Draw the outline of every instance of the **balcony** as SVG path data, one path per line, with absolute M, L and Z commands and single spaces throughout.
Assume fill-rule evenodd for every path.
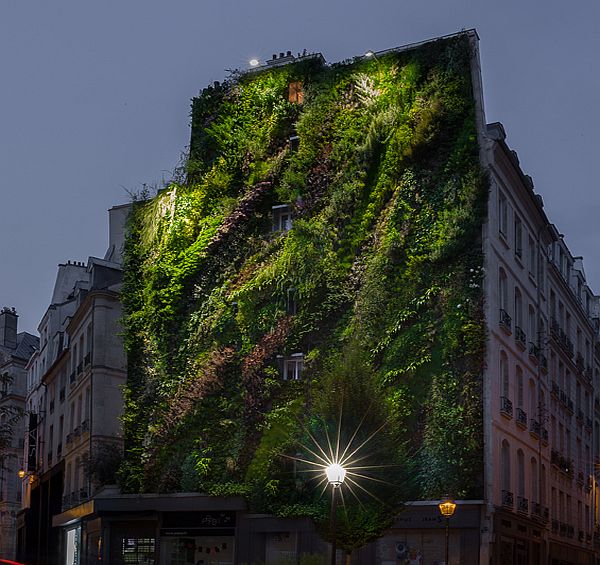
M 83 372 L 83 362 L 80 362 L 77 366 L 77 375 L 81 375 Z
M 540 432 L 541 428 L 540 424 L 537 420 L 533 419 L 530 419 L 529 431 L 531 436 L 537 439 L 541 438 L 540 437 Z
M 502 506 L 506 508 L 511 508 L 512 510 L 514 503 L 514 496 L 512 492 L 504 490 L 501 491 L 502 501 Z
M 500 407 L 500 411 L 502 415 L 510 419 L 513 415 L 513 408 L 512 401 L 506 397 L 502 396 L 500 399 L 501 403 Z
M 591 418 L 586 418 L 585 422 L 585 426 L 588 431 L 591 432 L 593 428 L 593 423 Z
M 89 420 L 84 420 L 81 425 L 81 434 L 89 432 L 90 430 Z
M 85 356 L 84 360 L 84 364 L 86 367 L 90 365 L 91 363 L 91 352 L 88 352 Z
M 500 326 L 509 336 L 512 332 L 512 321 L 511 317 L 504 309 L 500 309 L 499 314 L 499 322 Z
M 88 494 L 87 490 L 82 488 L 82 489 L 79 490 L 79 500 L 80 502 L 84 501 L 88 499 Z
M 75 383 L 76 379 L 76 374 L 74 370 L 70 375 L 69 377 L 69 381 L 72 386 Z
M 559 527 L 559 532 L 561 536 L 566 536 L 568 527 L 566 523 L 560 522 Z
M 515 339 L 516 345 L 520 347 L 523 351 L 526 347 L 526 335 L 524 331 L 518 326 L 515 326 Z
M 528 508 L 528 499 L 520 496 L 518 496 L 517 499 L 517 512 L 518 512 L 522 514 L 528 514 L 529 509 Z
M 543 427 L 541 429 L 541 436 L 542 442 L 546 445 L 548 444 L 549 434 L 547 428 Z
M 567 525 L 567 537 L 570 538 L 574 538 L 575 534 L 575 530 L 573 526 L 571 525 Z
M 559 524 L 558 520 L 554 520 L 553 518 L 551 525 L 551 529 L 553 533 L 558 533 L 559 531 Z
M 541 519 L 542 513 L 542 508 L 540 504 L 536 502 L 532 502 L 531 505 L 531 513 L 532 517 L 536 518 Z
M 517 408 L 516 413 L 516 424 L 524 429 L 528 428 L 527 427 L 527 415 L 525 411 L 521 408 Z
M 81 435 L 81 427 L 78 426 L 73 430 L 72 435 L 74 437 L 80 437 Z
M 73 442 L 73 437 L 71 433 L 70 433 L 66 435 L 66 445 L 68 445 Z
M 63 387 L 60 389 L 59 396 L 59 400 L 60 402 L 64 402 L 65 398 L 65 387 Z
M 538 363 L 539 362 L 540 352 L 540 348 L 532 342 L 529 342 L 529 348 L 528 350 L 530 358 L 534 363 Z
M 552 380 L 551 385 L 551 395 L 556 399 L 558 399 L 560 395 L 560 389 L 557 382 Z

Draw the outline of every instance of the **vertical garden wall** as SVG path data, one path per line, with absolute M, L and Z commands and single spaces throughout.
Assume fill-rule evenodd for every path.
M 120 473 L 123 488 L 129 492 L 182 491 L 245 495 L 253 509 L 289 516 L 309 515 L 319 522 L 329 512 L 309 466 L 291 457 L 314 461 L 318 443 L 327 449 L 327 438 L 363 447 L 355 454 L 366 478 L 355 478 L 368 492 L 347 493 L 346 508 L 360 532 L 347 531 L 348 545 L 360 544 L 359 536 L 376 535 L 405 499 L 442 497 L 481 498 L 483 477 L 481 382 L 484 344 L 481 236 L 488 186 L 479 161 L 468 37 L 461 35 L 408 50 L 326 67 L 318 57 L 237 77 L 204 90 L 193 102 L 191 144 L 186 183 L 170 185 L 152 199 L 136 202 L 130 219 L 123 295 L 129 367 L 124 420 L 127 454 Z

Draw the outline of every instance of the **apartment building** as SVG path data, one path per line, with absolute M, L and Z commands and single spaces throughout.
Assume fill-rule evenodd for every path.
M 22 464 L 24 427 L 23 411 L 25 407 L 26 383 L 26 363 L 39 345 L 39 338 L 27 332 L 18 332 L 18 314 L 14 308 L 3 307 L 0 311 L 0 555 L 13 560 L 16 554 L 16 517 L 21 505 L 21 485 L 17 474 Z
M 507 147 L 504 127 L 497 123 L 488 125 L 485 149 L 490 175 L 489 219 L 484 229 L 488 334 L 486 391 L 484 401 L 486 436 L 486 494 L 489 523 L 485 523 L 491 553 L 497 563 L 594 563 L 594 536 L 598 522 L 598 505 L 594 498 L 596 481 L 594 464 L 598 455 L 598 421 L 593 407 L 599 405 L 594 393 L 598 385 L 598 299 L 587 285 L 581 257 L 573 257 L 558 230 L 546 217 L 541 197 L 534 192 L 532 179 L 522 173 L 516 153 Z
M 23 508 L 19 516 L 19 557 L 29 563 L 58 563 L 60 549 L 64 544 L 63 531 L 53 527 L 53 517 L 88 501 L 102 485 L 113 481 L 122 448 L 120 425 L 122 409 L 121 387 L 125 380 L 125 357 L 121 341 L 119 321 L 121 314 L 119 292 L 122 275 L 120 250 L 123 242 L 123 227 L 128 205 L 110 209 L 111 229 L 109 249 L 103 259 L 90 257 L 87 262 L 69 262 L 59 266 L 52 302 L 40 323 L 41 347 L 31 358 L 28 365 L 28 429 L 25 439 L 25 464 L 23 480 Z

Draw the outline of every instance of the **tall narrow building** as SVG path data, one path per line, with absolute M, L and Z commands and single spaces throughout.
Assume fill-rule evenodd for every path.
M 26 386 L 26 365 L 28 360 L 39 346 L 39 341 L 37 337 L 27 332 L 18 332 L 18 314 L 14 308 L 3 307 L 0 311 L 0 555 L 9 559 L 14 559 L 16 555 L 16 518 L 21 506 L 21 487 L 17 472 L 21 468 L 23 455 L 24 417 Z

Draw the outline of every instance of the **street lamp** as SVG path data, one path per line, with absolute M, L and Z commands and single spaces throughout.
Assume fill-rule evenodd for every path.
M 257 58 L 253 58 L 249 60 L 249 65 L 252 67 L 257 67 L 260 63 L 260 62 Z
M 340 464 L 335 462 L 326 467 L 325 472 L 329 483 L 332 487 L 332 495 L 330 521 L 331 525 L 332 544 L 331 565 L 336 565 L 336 554 L 337 550 L 336 545 L 336 493 L 338 488 L 340 488 L 344 481 L 346 476 L 346 469 Z
M 448 565 L 449 561 L 449 522 L 454 513 L 456 508 L 456 504 L 451 498 L 447 496 L 438 506 L 441 514 L 445 517 L 446 521 L 445 530 L 445 565 Z
M 35 473 L 30 473 L 26 471 L 22 468 L 20 468 L 17 473 L 17 474 L 20 479 L 24 479 L 29 476 L 29 482 L 32 483 L 35 481 Z

